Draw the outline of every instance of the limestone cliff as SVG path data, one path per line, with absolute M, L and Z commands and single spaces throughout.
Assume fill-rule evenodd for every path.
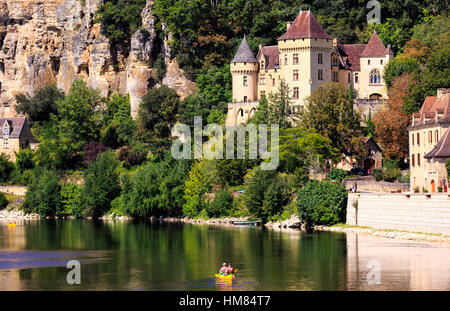
M 152 0 L 147 0 L 147 5 L 141 13 L 143 30 L 139 30 L 131 37 L 131 51 L 127 58 L 119 55 L 118 64 L 114 66 L 108 39 L 101 34 L 101 25 L 93 22 L 98 0 L 0 0 L 0 116 L 7 117 L 16 115 L 14 108 L 15 103 L 14 96 L 19 93 L 27 93 L 32 95 L 35 90 L 55 80 L 59 88 L 67 92 L 75 79 L 82 78 L 92 87 L 99 89 L 104 97 L 117 91 L 123 94 L 130 93 L 132 116 L 136 115 L 140 99 L 148 90 L 149 80 L 155 73 L 153 66 L 155 51 L 162 51 L 168 72 L 161 82 L 173 88 L 183 99 L 195 89 L 195 84 L 186 78 L 172 56 L 168 47 L 169 33 L 163 42 L 158 42 L 156 34 L 164 29 L 155 29 L 155 23 L 152 13 Z

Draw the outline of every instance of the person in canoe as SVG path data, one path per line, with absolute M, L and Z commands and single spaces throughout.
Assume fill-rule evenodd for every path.
M 229 273 L 226 272 L 228 272 L 228 268 L 226 264 L 227 263 L 223 263 L 221 269 L 219 270 L 219 274 L 225 276 Z
M 228 265 L 227 271 L 227 275 L 234 274 L 234 269 L 231 264 L 230 262 Z

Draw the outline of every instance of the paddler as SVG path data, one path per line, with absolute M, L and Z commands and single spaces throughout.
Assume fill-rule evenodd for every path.
M 227 275 L 233 274 L 234 273 L 234 269 L 231 264 L 230 262 L 228 265 L 227 271 Z
M 227 275 L 228 268 L 225 262 L 224 264 L 223 262 L 222 267 L 219 271 L 219 274 L 224 276 Z

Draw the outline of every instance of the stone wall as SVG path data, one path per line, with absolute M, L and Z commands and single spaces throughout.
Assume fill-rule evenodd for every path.
M 25 186 L 21 186 L 14 185 L 10 186 L 0 186 L 0 192 L 7 194 L 11 194 L 15 195 L 22 196 L 26 195 L 27 189 L 27 187 Z
M 390 193 L 395 192 L 410 192 L 410 187 L 408 183 L 400 183 L 382 182 L 378 182 L 373 180 L 367 179 L 357 179 L 357 191 L 384 192 Z M 343 181 L 345 182 L 346 189 L 351 189 L 355 183 L 355 179 L 347 179 Z
M 350 193 L 347 206 L 347 217 L 346 224 L 356 226 L 365 226 L 380 229 L 401 230 L 413 232 L 435 233 L 438 234 L 450 235 L 450 195 L 446 194 L 394 194 L 390 193 L 382 194 L 357 194 Z

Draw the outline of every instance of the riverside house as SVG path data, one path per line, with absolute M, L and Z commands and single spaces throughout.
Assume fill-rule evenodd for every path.
M 409 148 L 411 188 L 412 191 L 423 190 L 434 193 L 442 189 L 443 192 L 448 192 L 449 185 L 446 164 L 447 159 L 450 158 L 450 131 L 448 130 L 450 125 L 450 89 L 437 89 L 437 96 L 427 96 L 419 112 L 412 115 L 412 124 L 408 127 L 409 137 Z
M 23 149 L 28 147 L 34 145 L 35 141 L 31 132 L 27 119 L 24 117 L 15 117 L 13 118 L 0 118 L 0 125 L 2 136 L 2 140 L 0 146 L 0 152 L 9 156 L 10 160 L 15 161 L 16 157 L 15 153 L 19 152 L 19 149 Z

